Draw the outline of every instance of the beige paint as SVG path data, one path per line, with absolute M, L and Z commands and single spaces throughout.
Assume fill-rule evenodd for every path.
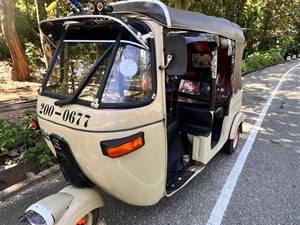
M 241 112 L 242 94 L 243 90 L 241 90 L 232 97 L 230 106 L 229 111 L 229 115 L 224 118 L 221 132 L 221 136 L 216 146 L 211 150 L 211 135 L 207 137 L 201 136 L 197 136 L 189 135 L 192 137 L 193 151 L 192 159 L 199 162 L 206 164 L 220 151 L 225 143 L 229 139 L 227 138 L 233 139 L 233 134 L 235 134 L 237 130 L 238 126 L 239 126 L 243 119 L 243 113 Z

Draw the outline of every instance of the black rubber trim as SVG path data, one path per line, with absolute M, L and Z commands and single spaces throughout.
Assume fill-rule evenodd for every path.
M 75 159 L 67 141 L 62 137 L 56 134 L 52 133 L 51 135 L 50 133 L 50 139 L 54 148 L 56 152 L 56 155 L 57 161 L 60 167 L 64 177 L 67 182 L 77 187 L 92 187 L 94 186 L 93 182 L 89 180 L 89 179 L 82 171 Z

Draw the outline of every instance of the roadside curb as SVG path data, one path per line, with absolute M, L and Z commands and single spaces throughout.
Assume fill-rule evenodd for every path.
M 57 165 L 54 166 L 35 175 L 30 176 L 26 179 L 5 189 L 0 192 L 0 202 L 1 202 L 13 195 L 18 193 L 25 189 L 29 186 L 34 184 L 43 179 L 51 177 L 57 173 L 61 172 L 60 171 L 60 167 Z

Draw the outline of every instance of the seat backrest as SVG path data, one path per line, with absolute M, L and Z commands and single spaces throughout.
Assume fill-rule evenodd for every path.
M 178 114 L 180 121 L 181 128 L 188 133 L 199 136 L 209 136 L 212 130 L 212 115 L 210 111 L 206 108 L 202 108 L 197 105 L 188 104 L 184 104 L 182 103 L 178 105 Z

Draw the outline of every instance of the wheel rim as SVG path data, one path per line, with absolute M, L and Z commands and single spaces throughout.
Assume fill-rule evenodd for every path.
M 93 216 L 91 212 L 87 214 L 78 221 L 75 225 L 92 225 L 93 221 Z
M 239 139 L 239 133 L 238 130 L 234 138 L 233 139 L 232 146 L 233 144 L 233 149 L 235 149 L 237 147 Z

